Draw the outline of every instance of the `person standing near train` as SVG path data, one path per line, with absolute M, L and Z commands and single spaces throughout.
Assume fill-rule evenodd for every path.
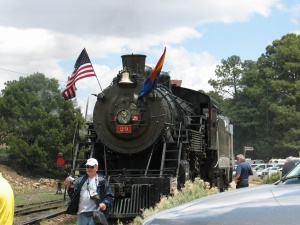
M 80 225 L 94 225 L 93 214 L 99 207 L 105 215 L 107 219 L 108 215 L 108 211 L 107 208 L 112 206 L 114 200 L 114 196 L 108 181 L 104 178 L 102 174 L 97 174 L 98 166 L 98 161 L 94 158 L 90 158 L 85 165 L 86 167 L 86 175 L 79 177 L 73 185 L 68 177 L 65 182 L 68 186 L 68 194 L 71 200 L 70 204 L 67 210 L 71 208 L 76 209 L 76 210 L 70 213 L 78 213 L 77 224 Z
M 236 189 L 247 187 L 249 186 L 249 175 L 253 175 L 253 173 L 251 167 L 248 163 L 245 162 L 245 158 L 244 155 L 240 154 L 238 155 L 237 156 L 238 166 L 237 166 L 235 178 Z
M 2 177 L 2 173 L 0 173 L 0 224 L 3 225 L 11 225 L 13 224 L 14 216 L 14 194 L 12 189 L 10 185 L 5 178 Z

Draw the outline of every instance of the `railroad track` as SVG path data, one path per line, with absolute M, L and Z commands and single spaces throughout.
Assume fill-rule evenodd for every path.
M 53 218 L 65 213 L 66 207 L 63 201 L 61 200 L 56 200 L 54 201 L 50 201 L 44 202 L 25 205 L 22 205 L 16 206 L 15 214 L 14 225 L 36 225 L 40 224 L 40 221 L 51 218 Z

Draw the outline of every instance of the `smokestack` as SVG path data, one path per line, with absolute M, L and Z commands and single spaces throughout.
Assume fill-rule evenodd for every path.
M 134 73 L 144 74 L 145 66 L 146 55 L 136 55 L 133 54 L 129 55 L 125 55 L 121 56 L 122 60 L 123 69 L 125 66 L 127 69 L 131 69 Z

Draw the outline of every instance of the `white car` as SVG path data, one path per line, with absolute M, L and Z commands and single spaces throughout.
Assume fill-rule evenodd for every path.
M 258 164 L 252 164 L 250 165 L 252 170 L 256 167 L 257 167 Z
M 260 177 L 262 173 L 263 170 L 267 168 L 271 167 L 274 165 L 266 164 L 258 164 L 257 166 L 253 168 L 253 170 L 256 174 L 259 178 Z
M 279 167 L 270 167 L 268 168 L 267 168 L 262 171 L 261 170 L 261 174 L 260 177 L 262 178 L 267 176 L 271 176 L 271 174 L 275 173 L 281 170 L 280 169 Z

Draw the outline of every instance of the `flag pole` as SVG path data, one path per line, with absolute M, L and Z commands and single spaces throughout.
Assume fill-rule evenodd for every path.
M 97 75 L 96 75 L 96 79 L 97 79 L 98 83 L 102 93 L 102 88 L 98 79 Z M 94 68 L 93 69 L 95 71 Z M 95 74 L 97 74 L 95 73 Z
M 87 99 L 87 102 L 85 114 L 85 122 L 87 122 L 87 114 L 89 101 L 89 96 Z
M 102 87 L 101 87 L 98 77 L 97 76 L 95 71 L 93 67 L 93 64 L 91 63 L 91 66 L 92 66 L 93 70 L 94 70 L 95 76 L 99 85 L 99 87 L 100 87 L 101 91 L 102 92 Z M 88 55 L 86 49 L 84 47 L 85 50 L 87 55 Z M 88 56 L 89 57 L 89 56 Z
M 96 78 L 98 83 L 101 90 L 102 93 L 102 88 L 100 84 L 99 80 L 93 67 L 92 62 L 91 65 L 94 71 L 95 75 Z

